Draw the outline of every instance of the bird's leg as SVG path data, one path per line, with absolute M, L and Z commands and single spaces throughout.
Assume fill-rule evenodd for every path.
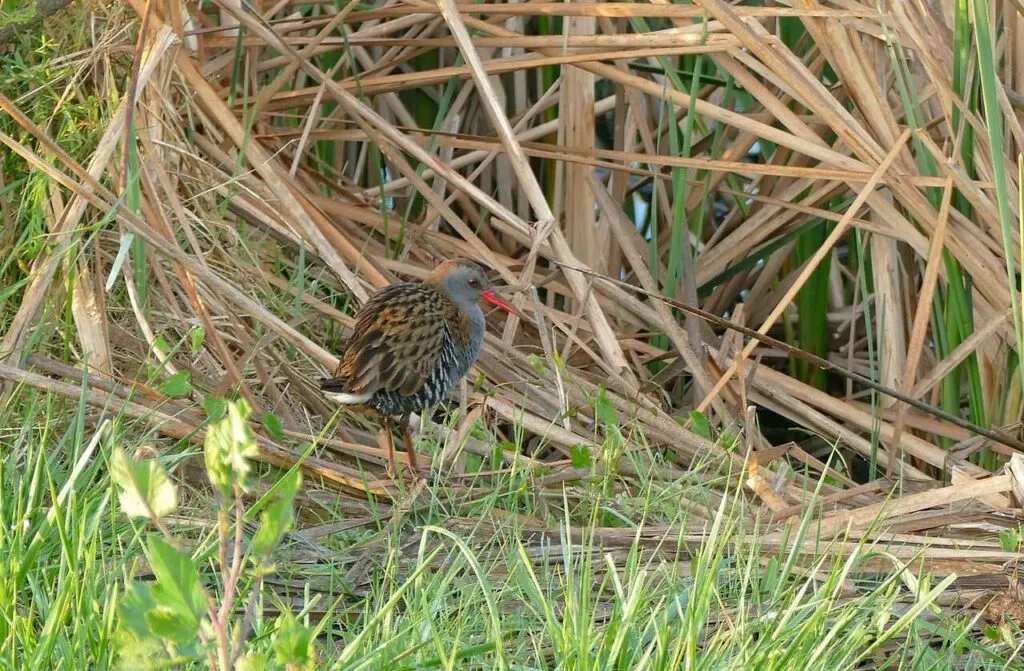
M 413 474 L 413 477 L 422 476 L 423 474 L 418 464 L 414 441 L 411 434 L 411 427 L 409 415 L 402 416 L 401 423 L 403 434 L 403 440 L 408 459 L 408 463 Z
M 386 443 L 387 454 L 386 473 L 393 481 L 397 473 L 395 459 L 394 445 L 392 427 L 392 421 L 390 417 L 385 417 L 383 421 L 384 436 Z

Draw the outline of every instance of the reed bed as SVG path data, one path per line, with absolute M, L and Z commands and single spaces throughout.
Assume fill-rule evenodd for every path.
M 523 471 L 537 494 L 608 476 L 615 492 L 638 473 L 666 486 L 688 472 L 703 472 L 714 499 L 678 497 L 689 527 L 644 527 L 641 546 L 675 534 L 692 550 L 705 543 L 718 506 L 745 501 L 737 528 L 771 551 L 790 551 L 809 567 L 822 557 L 845 557 L 868 543 L 886 553 L 857 570 L 885 574 L 896 560 L 910 571 L 955 578 L 945 606 L 983 608 L 996 595 L 996 620 L 1020 609 L 1015 579 L 1024 477 L 1021 430 L 1020 174 L 1024 18 L 1015 4 L 791 0 L 760 5 L 703 0 L 691 4 L 592 2 L 457 3 L 453 0 L 351 3 L 128 0 L 113 29 L 88 52 L 68 54 L 60 82 L 70 96 L 108 94 L 109 120 L 81 163 L 30 112 L 32 91 L 0 92 L 0 107 L 12 123 L 0 141 L 27 166 L 46 206 L 46 245 L 5 300 L 0 371 L 8 392 L 21 385 L 88 404 L 96 421 L 112 410 L 148 427 L 167 444 L 203 441 L 206 399 L 236 393 L 252 405 L 263 460 L 278 467 L 302 463 L 308 487 L 364 505 L 414 506 L 409 490 L 385 478 L 376 426 L 327 405 L 315 384 L 334 367 L 355 307 L 388 282 L 422 277 L 441 260 L 462 255 L 486 265 L 526 319 L 490 314 L 485 351 L 456 399 L 418 425 L 437 490 L 452 496 L 486 490 L 488 477 Z M 638 530 L 599 525 L 592 541 L 611 553 L 633 547 Z M 536 547 L 559 541 L 548 520 L 525 516 Z M 449 527 L 488 537 L 478 524 L 454 515 Z M 62 333 L 52 320 L 69 311 L 74 333 Z

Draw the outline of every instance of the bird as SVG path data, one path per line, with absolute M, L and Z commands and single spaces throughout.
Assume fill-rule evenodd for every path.
M 386 437 L 388 476 L 395 476 L 394 446 L 391 432 L 393 419 L 399 416 L 408 462 L 414 477 L 421 476 L 409 427 L 409 415 L 430 408 L 446 398 L 478 358 L 482 348 L 486 323 L 480 304 L 482 300 L 504 311 L 518 315 L 519 311 L 495 293 L 482 267 L 469 259 L 458 258 L 441 262 L 424 280 L 391 284 L 374 293 L 357 312 L 353 331 L 345 343 L 333 376 L 321 381 L 320 388 L 327 398 L 341 405 L 375 411 L 383 420 Z

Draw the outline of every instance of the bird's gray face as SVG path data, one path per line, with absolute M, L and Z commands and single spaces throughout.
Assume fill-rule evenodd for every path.
M 479 303 L 481 299 L 505 311 L 518 314 L 515 308 L 496 295 L 492 289 L 491 285 L 482 268 L 473 263 L 464 261 L 447 272 L 443 282 L 444 286 L 450 297 L 464 310 L 479 309 Z
M 465 263 L 453 268 L 445 277 L 444 284 L 448 293 L 455 302 L 464 306 L 477 305 L 485 292 L 490 289 L 490 284 L 482 269 L 478 266 Z

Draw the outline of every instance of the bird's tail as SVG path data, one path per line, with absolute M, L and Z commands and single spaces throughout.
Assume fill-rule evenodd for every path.
M 334 377 L 330 378 L 325 378 L 320 380 L 320 388 L 322 391 L 335 392 L 344 392 L 346 385 L 346 379 L 339 377 Z
M 364 404 L 372 398 L 373 394 L 365 392 L 355 393 L 346 391 L 347 383 L 347 378 L 335 377 L 322 380 L 320 384 L 320 388 L 328 398 L 338 403 L 345 405 L 357 405 Z

